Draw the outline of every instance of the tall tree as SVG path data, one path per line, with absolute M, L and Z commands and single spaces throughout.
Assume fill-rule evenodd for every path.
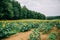
M 23 5 L 22 11 L 21 9 L 21 14 L 25 20 L 27 18 L 27 14 L 28 10 L 25 5 L 24 7 Z
M 13 7 L 11 3 L 11 0 L 1 0 L 0 3 L 0 13 L 2 18 L 3 16 L 3 19 L 10 19 L 14 16 L 13 13 Z
M 13 0 L 12 2 L 13 8 L 14 15 L 14 19 L 19 19 L 20 17 L 21 12 L 21 8 L 20 3 L 16 2 L 18 1 Z

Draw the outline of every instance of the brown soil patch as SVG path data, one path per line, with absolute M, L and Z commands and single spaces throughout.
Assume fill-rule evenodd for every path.
M 30 31 L 26 32 L 18 33 L 14 35 L 13 35 L 8 38 L 2 39 L 5 40 L 28 40 L 29 34 L 33 31 Z
M 29 36 L 32 32 L 33 31 L 27 31 L 29 32 L 24 32 L 18 33 L 14 35 L 13 35 L 8 38 L 2 39 L 5 40 L 28 40 Z M 40 34 L 41 40 L 46 40 L 48 36 L 48 34 L 42 34 L 42 32 L 40 32 Z
M 43 34 L 41 31 L 40 34 L 41 40 L 47 40 L 49 34 Z
M 28 40 L 29 36 L 32 32 L 32 30 L 30 30 L 30 31 L 18 33 L 14 35 L 13 35 L 8 38 L 2 39 L 5 40 Z M 42 32 L 40 32 L 40 36 L 41 40 L 47 40 L 47 39 L 49 35 L 49 33 L 47 34 L 42 34 Z M 51 32 L 56 32 L 57 29 L 53 28 L 56 30 L 51 30 Z M 59 31 L 60 33 L 60 30 Z M 57 32 L 58 32 L 58 31 L 57 30 Z

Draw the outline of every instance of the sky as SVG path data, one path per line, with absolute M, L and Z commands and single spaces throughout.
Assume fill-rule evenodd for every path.
M 24 6 L 24 5 L 30 10 L 39 12 L 47 16 L 60 16 L 60 0 L 16 0 L 22 5 L 20 6 Z

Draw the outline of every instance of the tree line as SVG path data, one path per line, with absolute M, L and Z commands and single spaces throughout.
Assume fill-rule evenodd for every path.
M 35 11 L 30 10 L 25 6 L 22 7 L 18 1 L 12 0 L 0 0 L 0 20 L 8 20 L 6 19 L 10 20 L 23 19 L 45 19 L 46 18 L 45 15 Z
M 46 19 L 48 20 L 59 19 L 60 19 L 60 16 L 47 16 Z

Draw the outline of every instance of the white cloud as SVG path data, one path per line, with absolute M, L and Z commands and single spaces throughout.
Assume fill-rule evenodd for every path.
M 46 15 L 47 16 L 55 16 L 53 15 L 57 16 L 55 15 L 60 15 L 60 0 L 16 0 L 19 2 L 20 2 L 20 3 L 23 7 L 23 5 L 27 5 L 26 6 L 28 9 L 40 12 Z

